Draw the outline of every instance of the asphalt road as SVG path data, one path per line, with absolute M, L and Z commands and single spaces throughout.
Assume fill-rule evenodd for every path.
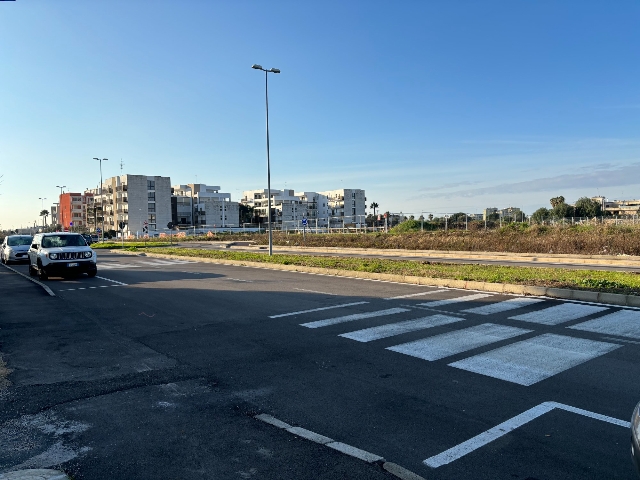
M 409 261 L 427 261 L 444 263 L 473 264 L 530 267 L 557 268 L 592 270 L 629 272 L 639 273 L 640 267 L 621 264 L 608 265 L 596 264 L 574 264 L 563 262 L 526 261 L 510 260 L 473 259 L 462 257 L 458 258 L 452 257 L 444 257 L 436 255 L 405 256 L 401 255 L 384 255 L 353 253 L 334 253 L 306 252 L 300 249 L 280 246 L 274 246 L 274 253 L 322 256 L 338 256 L 364 258 L 379 258 Z M 226 248 L 224 244 L 213 242 L 182 242 L 177 245 L 183 248 L 200 248 L 227 251 L 244 251 L 254 253 L 267 253 L 266 247 L 262 248 L 243 246 L 234 246 L 230 249 Z
M 627 422 L 640 396 L 640 310 L 546 299 L 526 299 L 520 297 L 242 267 L 99 253 L 99 277 L 47 281 L 57 297 L 48 297 L 38 287 L 0 267 L 0 350 L 11 368 L 13 385 L 0 396 L 0 472 L 24 465 L 42 467 L 60 464 L 78 479 L 160 478 L 361 479 L 395 478 L 374 466 L 253 419 L 259 412 L 381 456 L 429 479 L 633 479 Z

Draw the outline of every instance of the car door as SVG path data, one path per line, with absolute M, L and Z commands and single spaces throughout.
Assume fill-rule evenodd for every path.
M 32 240 L 30 248 L 28 253 L 28 257 L 30 265 L 35 266 L 37 265 L 37 255 L 42 235 L 35 235 Z

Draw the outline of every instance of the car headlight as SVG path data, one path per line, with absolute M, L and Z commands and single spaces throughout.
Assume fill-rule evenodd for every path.
M 93 253 L 94 252 L 88 251 L 86 252 L 84 252 L 84 257 L 87 258 L 91 258 Z
M 49 256 L 50 259 L 55 260 L 58 258 L 58 254 L 54 253 L 50 253 Z

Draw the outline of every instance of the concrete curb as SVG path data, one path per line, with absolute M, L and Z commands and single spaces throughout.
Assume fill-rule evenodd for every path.
M 1 265 L 13 272 L 42 287 L 50 296 L 54 297 L 56 296 L 54 292 L 47 286 L 41 282 L 10 267 L 4 264 L 0 263 L 0 265 Z M 2 480 L 2 478 L 0 475 L 0 480 Z
M 640 296 L 547 287 L 458 280 L 364 272 L 331 269 L 316 267 L 274 264 L 246 261 L 225 260 L 212 258 L 162 254 L 145 252 L 145 256 L 152 257 L 180 259 L 193 259 L 201 262 L 276 270 L 321 274 L 331 276 L 337 276 L 411 284 L 473 290 L 486 292 L 549 297 L 554 298 L 587 302 L 609 304 L 619 306 L 640 307 Z M 114 250 L 110 252 L 130 255 L 139 255 L 139 253 Z
M 21 470 L 0 474 L 0 480 L 71 480 L 65 473 L 57 470 L 43 469 L 29 469 L 27 470 Z
M 256 419 L 286 431 L 304 439 L 320 444 L 337 451 L 371 464 L 376 464 L 393 475 L 402 480 L 425 480 L 424 478 L 394 463 L 386 461 L 383 457 L 347 444 L 336 441 L 330 438 L 312 431 L 299 427 L 293 427 L 268 414 L 260 414 L 253 417 Z

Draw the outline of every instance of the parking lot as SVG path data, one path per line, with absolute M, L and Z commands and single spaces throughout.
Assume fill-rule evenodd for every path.
M 208 456 L 217 459 L 222 478 L 304 478 L 303 469 L 316 469 L 314 478 L 385 478 L 388 474 L 373 465 L 348 459 L 332 470 L 337 453 L 252 419 L 262 413 L 386 458 L 426 478 L 449 479 L 515 478 L 536 479 L 635 478 L 629 456 L 629 417 L 640 396 L 636 378 L 640 371 L 640 310 L 603 305 L 409 285 L 311 274 L 98 252 L 98 276 L 46 281 L 56 297 L 38 296 L 33 305 L 46 304 L 34 321 L 4 316 L 0 321 L 0 341 L 13 372 L 13 408 L 4 413 L 4 429 L 34 429 L 33 423 L 76 425 L 58 436 L 39 432 L 38 447 L 0 455 L 0 470 L 41 457 L 63 459 L 82 478 L 110 478 L 99 473 L 110 467 L 119 476 L 151 461 L 177 477 L 188 462 L 194 469 L 190 478 L 212 478 Z M 51 413 L 55 418 L 25 420 L 19 405 L 30 393 L 33 414 Z M 299 468 L 295 474 L 282 476 L 275 466 L 285 456 Z M 38 400 L 43 385 L 66 387 L 66 392 Z M 177 447 L 189 460 L 162 453 Z M 30 289 L 32 285 L 15 277 L 12 282 Z M 59 456 L 43 454 L 58 444 Z M 223 411 L 227 414 L 219 425 L 213 418 Z M 11 266 L 25 274 L 25 265 Z

